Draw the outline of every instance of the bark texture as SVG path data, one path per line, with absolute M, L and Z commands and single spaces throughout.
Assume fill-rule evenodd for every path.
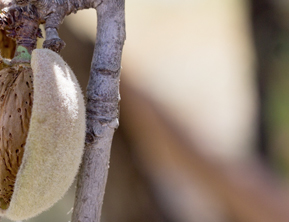
M 72 218 L 72 222 L 91 222 L 100 221 L 101 211 L 107 178 L 108 173 L 111 144 L 114 132 L 118 125 L 118 118 L 119 112 L 118 108 L 120 99 L 119 92 L 119 86 L 122 50 L 125 38 L 124 0 L 106 0 L 97 6 L 97 35 L 89 82 L 87 88 L 87 126 L 86 145 L 82 164 L 80 169 L 75 202 Z
M 65 42 L 58 36 L 58 31 L 59 26 L 63 21 L 65 17 L 73 12 L 76 13 L 78 10 L 91 8 L 95 8 L 102 3 L 102 0 L 56 0 L 52 1 L 48 0 L 15 0 L 16 4 L 22 6 L 26 6 L 29 4 L 37 8 L 38 10 L 40 19 L 42 23 L 45 23 L 46 39 L 43 44 L 43 48 L 48 48 L 56 52 L 60 52 L 65 46 Z

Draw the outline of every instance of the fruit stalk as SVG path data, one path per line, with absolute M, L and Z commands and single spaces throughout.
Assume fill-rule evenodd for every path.
M 37 37 L 42 37 L 41 30 L 39 29 L 40 21 L 39 16 L 37 10 L 35 6 L 27 6 L 21 7 L 17 6 L 13 6 L 8 8 L 4 8 L 0 14 L 0 28 L 6 31 L 8 37 L 16 41 L 16 51 L 13 59 L 12 60 L 12 64 L 19 63 L 28 63 L 30 62 L 32 50 L 36 48 L 37 41 Z

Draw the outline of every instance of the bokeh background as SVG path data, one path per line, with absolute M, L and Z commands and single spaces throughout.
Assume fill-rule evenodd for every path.
M 284 0 L 135 0 L 126 2 L 126 19 L 127 37 L 124 48 L 122 64 L 120 126 L 115 135 L 113 143 L 108 181 L 104 202 L 102 218 L 103 222 L 283 222 L 289 222 L 289 195 L 288 191 L 289 157 L 289 2 Z M 75 72 L 85 92 L 96 35 L 96 14 L 94 10 L 83 10 L 66 18 L 60 29 L 60 35 L 67 45 L 61 54 Z M 74 198 L 75 186 L 74 184 L 63 199 L 49 210 L 28 222 L 70 221 Z

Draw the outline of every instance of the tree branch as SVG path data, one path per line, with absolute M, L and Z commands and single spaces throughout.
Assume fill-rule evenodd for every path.
M 86 145 L 78 181 L 74 209 L 72 217 L 72 222 L 85 222 L 100 221 L 101 210 L 107 177 L 108 173 L 111 143 L 115 129 L 118 127 L 118 119 L 119 85 L 120 71 L 122 50 L 125 38 L 124 0 L 105 0 L 97 8 L 97 21 L 98 21 L 96 41 L 87 92 L 87 128 Z

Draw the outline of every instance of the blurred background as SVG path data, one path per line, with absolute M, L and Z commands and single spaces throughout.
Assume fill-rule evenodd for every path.
M 289 222 L 289 186 L 288 182 L 289 166 L 289 1 L 283 0 L 135 0 L 126 2 L 126 18 L 127 38 L 125 43 L 122 62 L 120 127 L 115 134 L 111 154 L 111 159 L 102 217 L 102 222 L 285 222 Z M 84 10 L 67 17 L 60 29 L 60 36 L 66 43 L 66 47 L 61 54 L 75 72 L 85 92 L 96 35 L 96 14 L 94 10 Z M 33 222 L 70 221 L 74 197 L 75 185 L 73 185 L 65 197 L 48 211 L 28 221 Z

